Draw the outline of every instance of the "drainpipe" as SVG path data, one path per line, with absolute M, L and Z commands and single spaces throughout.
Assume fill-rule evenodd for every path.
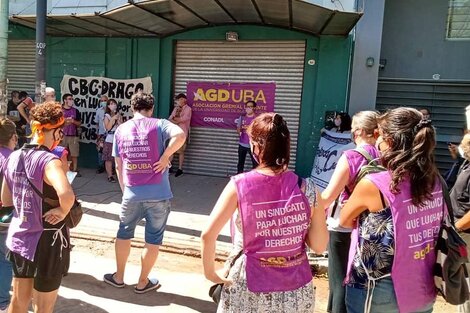
M 47 0 L 41 0 L 36 2 L 36 59 L 35 68 L 36 72 L 35 89 L 35 102 L 39 103 L 43 102 L 44 98 L 46 83 L 46 74 L 45 70 L 46 56 L 46 28 L 47 6 Z
M 9 6 L 9 0 L 0 0 L 0 116 L 5 116 L 7 112 L 7 59 L 8 37 L 8 28 Z

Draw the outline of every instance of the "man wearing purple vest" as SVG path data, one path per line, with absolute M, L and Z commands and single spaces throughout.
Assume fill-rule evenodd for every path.
M 73 107 L 74 104 L 73 95 L 69 94 L 65 94 L 62 96 L 63 104 L 63 110 L 65 121 L 64 128 L 63 126 L 64 137 L 60 145 L 68 148 L 71 158 L 72 163 L 71 166 L 71 171 L 77 172 L 79 152 L 79 144 L 78 129 L 81 125 L 81 119 L 79 111 Z M 77 177 L 81 176 L 78 172 Z
M 131 100 L 131 105 L 134 115 L 132 119 L 122 124 L 116 129 L 113 147 L 113 155 L 115 159 L 117 176 L 123 193 L 120 217 L 120 223 L 115 245 L 117 272 L 104 275 L 104 281 L 113 286 L 119 288 L 125 287 L 124 278 L 125 267 L 130 251 L 131 243 L 137 223 L 145 217 L 145 243 L 141 259 L 141 272 L 134 292 L 140 294 L 160 288 L 159 280 L 149 279 L 148 276 L 157 259 L 159 247 L 162 243 L 165 228 L 170 209 L 170 200 L 173 196 L 170 188 L 168 170 L 170 163 L 170 157 L 184 144 L 186 137 L 184 132 L 181 128 L 167 120 L 152 118 L 154 106 L 154 99 L 152 95 L 143 93 L 136 93 Z

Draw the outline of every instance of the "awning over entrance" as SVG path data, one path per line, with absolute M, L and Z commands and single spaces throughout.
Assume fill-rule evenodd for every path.
M 151 36 L 162 37 L 192 29 L 210 26 L 233 24 L 251 24 L 281 27 L 305 32 L 316 35 L 348 35 L 363 13 L 335 11 L 300 0 L 166 0 L 134 1 L 130 0 L 128 4 L 109 11 L 92 14 L 48 15 L 47 22 L 47 34 L 57 36 L 131 36 Z M 28 15 L 11 15 L 10 21 L 32 28 L 36 27 L 36 16 Z

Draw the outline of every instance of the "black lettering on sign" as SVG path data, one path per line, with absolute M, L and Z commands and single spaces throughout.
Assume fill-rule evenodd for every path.
M 79 81 L 75 78 L 70 78 L 68 82 L 68 86 L 69 90 L 70 91 L 72 95 L 77 95 L 79 92 L 79 88 L 75 87 L 75 84 L 79 83 L 77 82 Z
M 101 91 L 101 95 L 106 95 L 108 93 L 109 87 L 107 82 L 103 80 L 102 82 Z
M 117 84 L 116 97 L 117 98 L 124 98 L 124 90 L 125 84 L 124 82 L 120 82 Z
M 87 81 L 86 79 L 80 79 L 80 95 L 86 95 L 88 94 L 88 90 Z
M 93 126 L 93 128 L 90 128 L 86 126 L 81 126 L 81 129 L 82 131 L 80 139 L 82 140 L 95 141 L 97 137 L 96 130 Z
M 130 89 L 134 87 L 134 84 L 132 83 L 130 83 L 126 86 L 125 91 L 125 95 L 126 99 L 131 99 L 132 95 L 133 95 L 133 91 L 130 91 Z
M 110 81 L 109 84 L 109 90 L 108 94 L 109 98 L 116 98 L 115 90 L 116 86 L 116 83 L 112 81 Z
M 135 88 L 135 93 L 142 92 L 144 89 L 144 87 L 142 83 L 138 83 Z
M 98 85 L 99 81 L 96 79 L 94 79 L 90 81 L 89 88 L 89 93 L 94 96 L 95 96 L 99 93 L 99 89 L 97 85 Z
M 98 98 L 89 97 L 88 100 L 88 108 L 95 109 L 98 107 L 100 99 Z

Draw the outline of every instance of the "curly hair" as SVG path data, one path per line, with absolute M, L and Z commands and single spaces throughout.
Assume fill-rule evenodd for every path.
M 426 200 L 431 198 L 435 180 L 437 179 L 438 171 L 435 161 L 434 152 L 436 144 L 435 134 L 435 130 L 430 120 L 422 120 L 422 114 L 415 109 L 409 108 L 396 108 L 385 113 L 378 118 L 379 131 L 383 139 L 389 144 L 389 148 L 382 152 L 381 162 L 391 173 L 392 179 L 390 187 L 391 191 L 396 194 L 400 192 L 399 185 L 405 178 L 409 178 L 411 187 L 412 203 L 418 207 Z
M 13 121 L 7 118 L 3 117 L 1 118 L 0 119 L 0 146 L 7 146 L 12 136 L 16 134 L 16 126 Z
M 49 101 L 42 104 L 36 105 L 32 108 L 30 112 L 30 116 L 31 120 L 37 121 L 41 124 L 49 124 L 47 123 L 55 124 L 63 117 L 63 113 L 61 104 L 57 102 L 53 101 Z
M 132 107 L 134 111 L 148 111 L 153 109 L 154 105 L 154 97 L 150 94 L 145 93 L 141 92 L 138 92 L 131 97 L 131 107 Z
M 287 168 L 290 160 L 290 133 L 286 122 L 280 114 L 274 113 L 263 113 L 254 119 L 248 127 L 247 132 L 252 141 L 258 144 L 260 150 L 259 155 L 260 161 L 266 166 L 276 171 Z

